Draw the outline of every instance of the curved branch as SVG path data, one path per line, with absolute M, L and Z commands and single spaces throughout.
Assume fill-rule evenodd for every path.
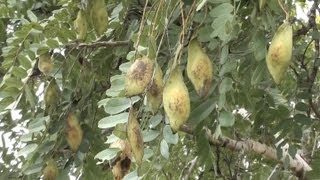
M 125 46 L 129 45 L 130 41 L 97 41 L 99 42 L 87 43 L 77 43 L 75 42 L 65 45 L 67 47 L 78 47 L 83 48 L 81 47 L 91 48 L 106 47 L 110 47 Z
M 317 38 L 313 38 L 315 47 L 314 48 L 315 50 L 314 55 L 315 57 L 313 65 L 312 70 L 309 76 L 309 83 L 308 92 L 311 93 L 312 93 L 312 89 L 317 76 L 318 71 L 320 64 L 320 48 L 319 39 Z M 314 34 L 319 32 L 316 21 L 316 12 L 318 5 L 318 1 L 314 1 L 314 3 L 310 10 L 309 21 L 309 23 L 311 26 Z M 311 107 L 311 108 L 317 117 L 319 120 L 320 118 L 320 114 L 318 110 L 313 102 L 312 97 L 309 99 L 309 103 Z
M 282 159 L 278 159 L 276 149 L 274 148 L 253 140 L 247 139 L 249 140 L 242 140 L 238 141 L 227 137 L 221 137 L 217 138 L 213 135 L 209 129 L 206 129 L 207 138 L 208 138 L 210 144 L 213 145 L 219 146 L 235 151 L 242 151 L 248 153 L 254 153 L 262 156 L 267 159 L 270 159 L 283 164 L 285 163 L 285 158 L 287 154 L 285 153 Z M 290 155 L 289 158 L 289 168 L 297 174 L 304 174 L 304 172 L 312 170 L 310 166 L 302 159 L 300 155 L 296 155 L 293 159 Z M 189 134 L 193 134 L 193 130 L 189 127 L 185 125 L 181 126 L 180 130 Z

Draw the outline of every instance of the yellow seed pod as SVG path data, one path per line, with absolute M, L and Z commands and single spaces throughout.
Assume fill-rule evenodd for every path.
M 162 102 L 162 98 L 163 86 L 164 86 L 163 81 L 163 74 L 161 69 L 159 65 L 157 64 L 156 63 L 156 68 L 154 73 L 154 77 L 151 85 L 147 92 L 147 102 L 153 114 L 155 114 L 158 110 Z
M 97 34 L 100 35 L 104 33 L 106 31 L 108 23 L 108 14 L 106 10 L 106 5 L 104 0 L 94 0 L 92 3 L 91 14 L 91 18 L 93 26 Z
M 78 33 L 77 38 L 81 40 L 85 40 L 86 36 L 87 36 L 87 32 L 88 24 L 86 18 L 85 12 L 83 10 L 79 10 L 77 16 L 77 17 L 74 22 L 74 27 L 77 32 Z
M 266 57 L 266 61 L 268 69 L 276 84 L 279 84 L 283 78 L 288 67 L 291 61 L 292 53 L 292 36 L 293 38 L 292 26 L 288 23 L 290 22 L 284 22 L 277 30 L 272 40 Z
M 44 97 L 45 107 L 46 113 L 47 111 L 50 115 L 51 114 L 53 110 L 57 107 L 59 101 L 60 95 L 60 90 L 58 85 L 57 84 L 55 79 L 52 79 L 46 88 L 45 91 Z
M 129 112 L 128 122 L 127 127 L 127 136 L 132 152 L 135 159 L 138 165 L 141 165 L 144 153 L 144 144 L 143 137 L 141 131 L 140 126 L 137 119 L 137 113 L 132 107 Z
M 48 53 L 44 53 L 46 54 L 41 54 L 39 57 L 38 65 L 38 69 L 44 74 L 47 75 L 51 73 L 53 68 L 53 65 L 50 54 Z
M 73 113 L 72 112 L 68 114 L 67 119 L 66 137 L 66 139 L 72 151 L 75 152 L 77 151 L 82 141 L 83 136 L 83 132 L 79 123 L 77 116 Z
M 153 63 L 148 57 L 144 56 L 144 57 L 136 59 L 135 61 L 130 67 L 127 73 L 125 81 L 125 95 L 128 97 L 134 96 L 143 93 L 147 87 L 150 83 L 152 78 L 154 65 L 153 64 Z
M 59 172 L 58 169 L 58 168 L 55 161 L 51 159 L 51 160 L 48 161 L 46 166 L 43 170 L 43 179 L 46 180 L 56 180 Z
M 213 66 L 208 56 L 202 49 L 199 43 L 196 39 L 194 39 L 189 42 L 188 51 L 187 72 L 188 77 L 192 83 L 197 93 L 200 97 L 204 97 L 207 95 L 212 84 L 213 74 Z
M 180 126 L 186 122 L 189 116 L 190 112 L 190 100 L 188 90 L 183 80 L 183 77 L 180 70 L 179 66 L 178 66 L 173 69 L 164 87 L 163 94 L 163 103 L 164 109 L 168 117 L 171 128 L 175 131 L 179 130 Z
M 115 161 L 115 162 L 112 166 L 112 172 L 115 180 L 122 180 L 124 176 L 128 174 L 131 166 L 131 160 L 132 156 L 131 149 L 129 142 L 126 140 L 118 139 L 120 140 L 118 140 L 110 145 L 110 148 L 118 148 L 121 150 L 121 154 L 119 156 Z

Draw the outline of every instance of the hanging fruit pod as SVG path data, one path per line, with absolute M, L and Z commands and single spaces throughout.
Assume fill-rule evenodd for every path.
M 188 51 L 187 72 L 188 77 L 192 83 L 197 93 L 200 97 L 204 97 L 208 95 L 209 89 L 211 88 L 213 77 L 213 66 L 211 61 L 208 56 L 202 49 L 199 43 L 196 39 L 194 39 L 189 42 Z
M 290 22 L 284 22 L 277 30 L 272 40 L 266 57 L 266 61 L 268 69 L 276 84 L 279 84 L 284 77 L 286 71 L 290 64 L 292 55 L 292 40 L 293 36 L 292 27 L 289 23 Z
M 125 94 L 128 98 L 129 97 L 141 94 L 144 92 L 150 83 L 153 75 L 153 70 L 154 66 L 153 63 L 148 57 L 144 56 L 135 60 L 135 61 L 130 67 L 127 73 L 125 83 Z
M 176 66 L 172 71 L 165 85 L 163 92 L 163 103 L 164 109 L 168 117 L 171 128 L 175 131 L 179 130 L 180 126 L 186 122 L 189 116 L 190 112 L 190 100 L 188 90 L 183 80 L 183 77 L 181 72 L 179 66 Z

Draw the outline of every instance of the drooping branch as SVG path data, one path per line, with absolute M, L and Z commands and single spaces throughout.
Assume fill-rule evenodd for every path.
M 316 38 L 313 38 L 314 42 L 314 46 L 315 51 L 314 56 L 314 61 L 313 65 L 312 70 L 309 76 L 309 86 L 308 90 L 312 95 L 312 89 L 314 85 L 316 77 L 317 77 L 318 71 L 320 64 L 320 47 L 319 40 L 316 36 Z M 309 19 L 309 24 L 311 25 L 313 32 L 317 34 L 319 32 L 316 21 L 316 13 L 318 6 L 318 2 L 319 1 L 315 0 L 313 5 L 310 10 Z M 309 99 L 309 103 L 311 107 L 311 108 L 317 117 L 319 120 L 320 118 L 320 114 L 318 110 L 313 102 L 312 97 Z
M 221 137 L 217 138 L 213 135 L 209 129 L 206 129 L 206 134 L 210 144 L 213 145 L 222 147 L 235 151 L 242 151 L 248 153 L 254 153 L 262 156 L 267 159 L 273 160 L 280 163 L 284 164 L 285 160 L 284 158 L 280 159 L 277 156 L 277 152 L 275 148 L 266 145 L 256 141 L 248 139 L 246 140 L 241 140 L 237 141 L 227 137 Z M 289 168 L 297 174 L 304 174 L 304 172 L 312 170 L 310 166 L 299 156 L 301 155 L 296 155 L 296 157 L 292 158 L 293 157 L 289 156 Z M 189 127 L 185 125 L 183 125 L 180 130 L 189 134 L 193 134 L 193 130 Z M 286 154 L 285 153 L 283 157 L 285 157 Z
M 65 45 L 68 47 L 75 47 L 84 48 L 82 47 L 90 48 L 107 47 L 114 47 L 121 46 L 125 46 L 129 45 L 130 41 L 97 41 L 99 42 L 85 43 L 79 43 L 75 42 Z

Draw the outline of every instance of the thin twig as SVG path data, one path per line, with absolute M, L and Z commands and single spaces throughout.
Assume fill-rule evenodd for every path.
M 311 73 L 309 77 L 309 85 L 308 92 L 311 93 L 312 93 L 313 86 L 318 72 L 320 61 L 320 49 L 319 40 L 318 38 L 314 38 L 315 51 L 314 56 L 314 60 L 313 67 Z M 318 6 L 318 2 L 316 1 L 314 1 L 314 3 L 310 10 L 309 22 L 311 25 L 314 33 L 318 33 L 318 29 L 316 21 L 316 9 Z M 315 106 L 313 102 L 312 97 L 310 97 L 309 102 L 311 108 L 318 118 L 320 118 L 320 114 L 318 110 Z
M 90 48 L 107 47 L 114 47 L 121 46 L 125 46 L 129 45 L 130 41 L 97 41 L 99 42 L 88 43 L 90 44 L 84 43 L 73 43 L 65 45 L 67 47 L 74 47 L 85 48 L 83 47 Z
M 189 179 L 192 172 L 197 162 L 198 156 L 197 156 L 187 164 L 190 164 L 189 168 L 187 172 L 183 178 L 181 179 L 184 180 L 188 180 Z

